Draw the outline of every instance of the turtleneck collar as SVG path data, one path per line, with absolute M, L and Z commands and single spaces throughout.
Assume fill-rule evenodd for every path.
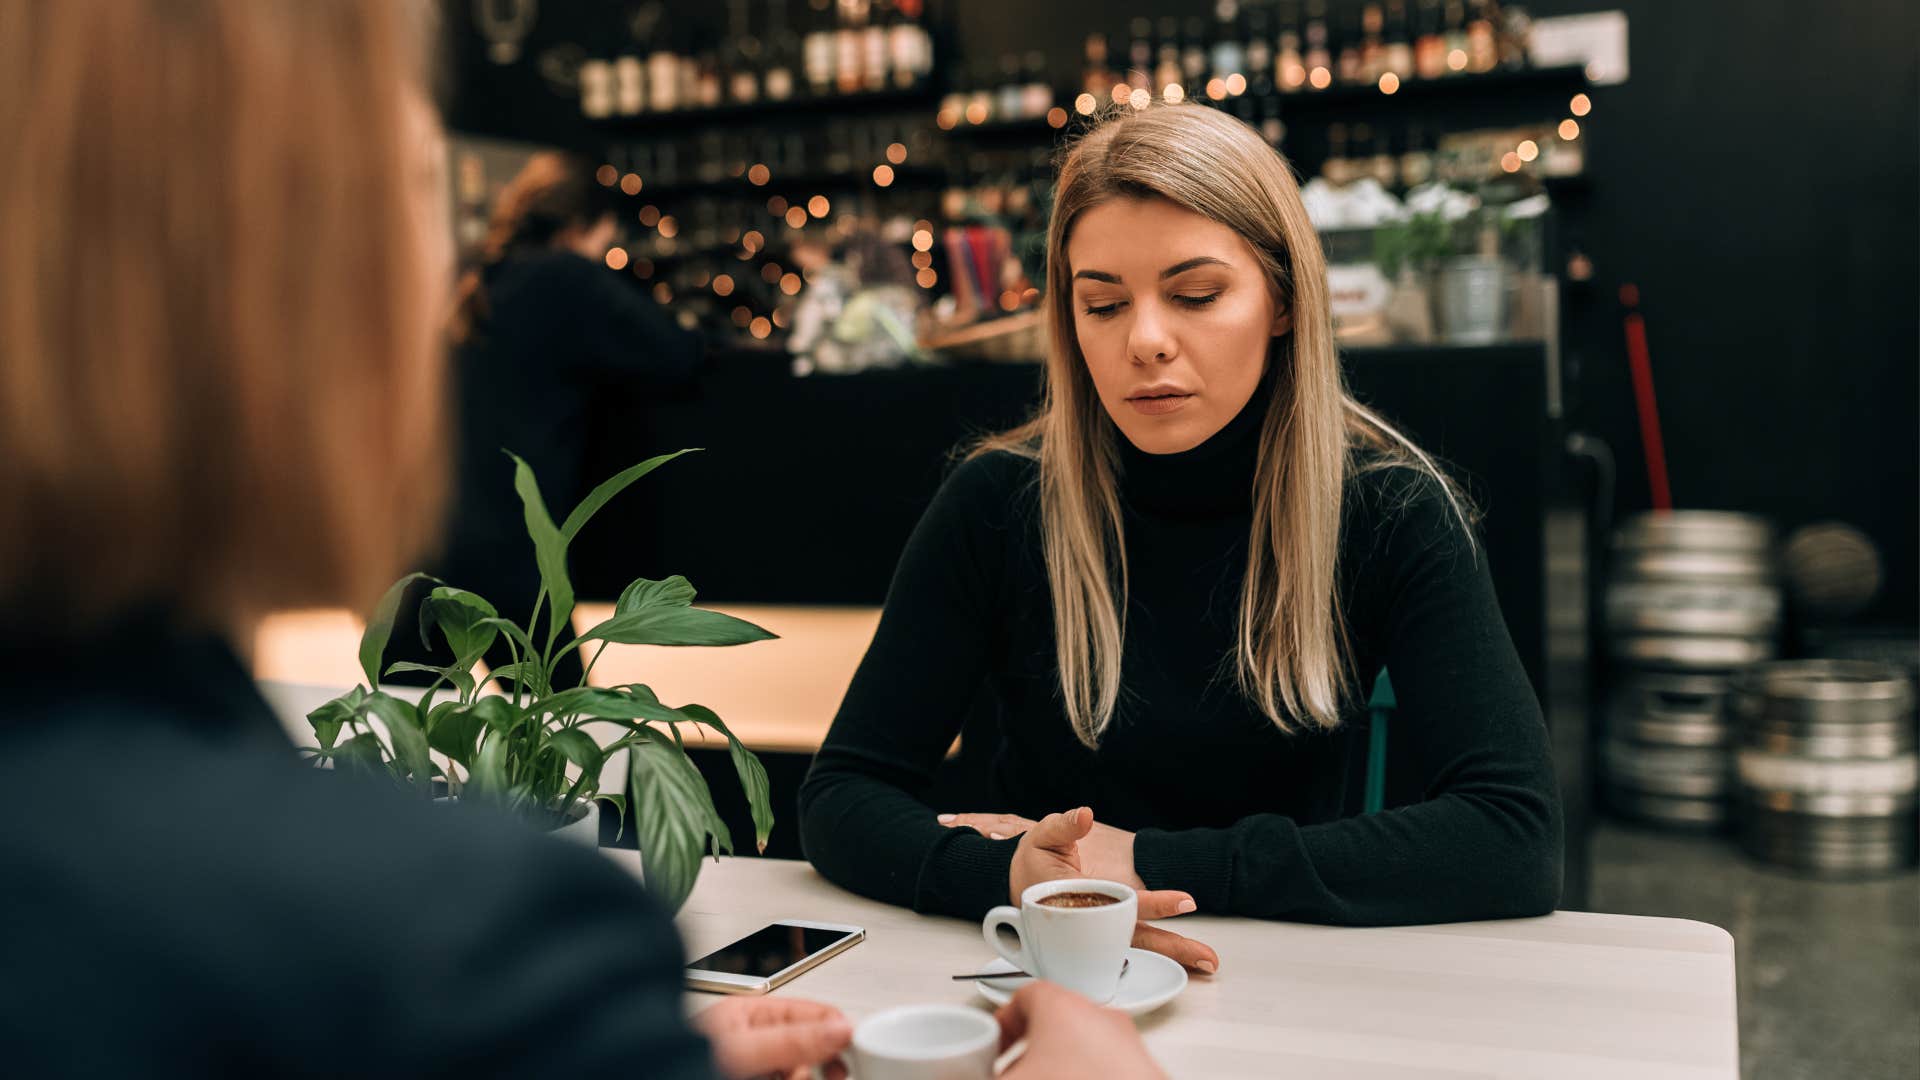
M 1262 379 L 1245 407 L 1219 431 L 1192 449 L 1170 454 L 1152 454 L 1139 450 L 1120 431 L 1115 431 L 1121 469 L 1120 484 L 1125 501 L 1142 511 L 1172 516 L 1212 516 L 1250 512 L 1262 429 L 1273 386 L 1271 364 L 1268 376 Z

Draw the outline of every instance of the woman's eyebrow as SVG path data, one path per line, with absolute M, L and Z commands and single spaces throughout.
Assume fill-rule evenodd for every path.
M 1175 264 L 1163 270 L 1158 276 L 1163 280 L 1201 266 L 1231 266 L 1226 261 L 1210 256 L 1199 256 Z M 1120 276 L 1108 272 L 1091 269 L 1081 269 L 1074 274 L 1075 281 L 1082 278 L 1113 284 L 1121 284 Z

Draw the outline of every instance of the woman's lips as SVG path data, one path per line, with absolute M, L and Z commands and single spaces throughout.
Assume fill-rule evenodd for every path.
M 1163 395 L 1136 397 L 1127 399 L 1128 403 L 1138 412 L 1145 415 L 1162 415 L 1174 412 L 1186 406 L 1193 398 L 1193 394 L 1167 394 Z

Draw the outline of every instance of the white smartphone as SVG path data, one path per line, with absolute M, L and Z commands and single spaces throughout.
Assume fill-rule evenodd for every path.
M 760 994 L 768 992 L 864 939 L 865 931 L 856 926 L 785 919 L 768 925 L 691 962 L 687 967 L 688 985 L 695 989 L 737 994 Z

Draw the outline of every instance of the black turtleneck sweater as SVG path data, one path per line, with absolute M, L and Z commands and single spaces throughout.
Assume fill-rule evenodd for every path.
M 1190 891 L 1201 911 L 1342 924 L 1406 924 L 1546 914 L 1558 903 L 1562 823 L 1542 713 L 1505 629 L 1484 557 L 1432 478 L 1403 465 L 1356 471 L 1345 487 L 1338 581 L 1356 671 L 1354 698 L 1337 729 L 1283 734 L 1238 691 L 1231 657 L 1250 528 L 1259 417 L 1251 406 L 1205 444 L 1180 454 L 1145 455 L 1120 438 L 1125 552 L 1130 576 L 1121 704 L 1097 752 L 1077 742 L 1059 699 L 1051 607 L 1040 538 L 1035 461 L 994 451 L 961 464 L 934 498 L 899 561 L 880 625 L 800 794 L 805 854 L 826 877 L 859 893 L 919 910 L 975 918 L 1009 899 L 1009 866 L 1017 843 L 938 825 L 936 811 L 1009 812 L 1032 818 L 1086 804 L 1103 823 L 1136 832 L 1134 866 L 1148 888 Z M 923 797 L 982 682 L 997 698 L 1003 736 L 993 764 L 991 806 L 928 807 Z M 1409 761 L 1424 787 L 1414 802 L 1359 816 L 1366 753 L 1365 692 L 1385 666 L 1399 699 L 1390 735 L 1394 757 Z

